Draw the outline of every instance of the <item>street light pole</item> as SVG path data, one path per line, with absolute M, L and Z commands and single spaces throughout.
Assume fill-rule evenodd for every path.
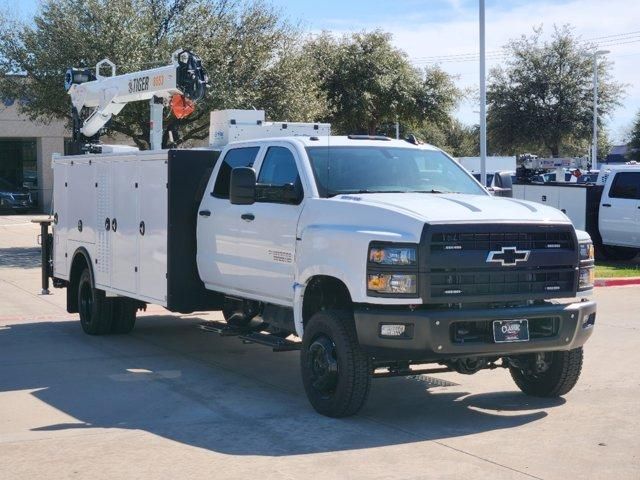
M 597 121 L 598 115 L 597 111 L 598 99 L 598 70 L 597 57 L 600 55 L 605 55 L 611 52 L 607 50 L 598 50 L 593 53 L 593 65 L 594 69 L 593 84 L 593 128 L 592 151 L 592 169 L 598 169 L 597 160 L 597 144 L 598 138 Z
M 479 0 L 479 16 L 480 70 L 480 155 L 481 181 L 482 185 L 486 187 L 486 89 L 485 66 L 485 0 Z

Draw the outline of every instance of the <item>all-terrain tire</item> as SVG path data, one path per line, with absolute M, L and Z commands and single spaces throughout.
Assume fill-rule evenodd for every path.
M 105 292 L 94 287 L 89 269 L 85 268 L 81 274 L 78 284 L 78 309 L 82 328 L 84 332 L 90 335 L 101 335 L 110 333 L 111 329 L 113 313 L 113 303 L 111 299 L 105 297 Z
M 111 327 L 111 333 L 118 334 L 129 334 L 134 328 L 136 319 L 137 305 L 135 301 L 128 298 L 114 298 L 113 315 Z
M 572 350 L 552 352 L 548 353 L 551 359 L 551 363 L 548 369 L 542 373 L 535 373 L 527 368 L 523 369 L 512 366 L 509 367 L 512 378 L 521 391 L 528 395 L 542 397 L 558 397 L 567 394 L 576 384 L 579 378 L 581 372 L 583 360 L 583 349 L 581 347 Z
M 305 328 L 300 358 L 303 384 L 310 403 L 317 412 L 323 415 L 336 418 L 351 416 L 358 412 L 366 401 L 370 388 L 372 368 L 371 360 L 363 351 L 358 343 L 352 315 L 349 311 L 328 310 L 318 312 L 312 316 Z M 328 363 L 327 368 L 323 369 L 324 363 Z

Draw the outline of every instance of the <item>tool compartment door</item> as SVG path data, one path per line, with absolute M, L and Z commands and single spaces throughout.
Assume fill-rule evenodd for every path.
M 54 240 L 53 255 L 53 263 L 54 277 L 59 278 L 68 278 L 67 261 L 67 243 L 69 223 L 68 210 L 67 204 L 68 200 L 67 175 L 68 165 L 59 160 L 53 163 L 54 175 L 53 204 L 54 217 L 53 236 Z
M 72 160 L 67 168 L 67 193 L 68 197 L 67 204 L 68 217 L 69 223 L 67 224 L 69 228 L 68 239 L 79 242 L 82 245 L 95 244 L 95 216 L 96 198 L 95 175 L 95 165 L 90 159 L 84 158 L 79 160 Z
M 138 199 L 137 190 L 138 160 L 134 157 L 123 157 L 112 160 L 111 170 L 112 192 L 111 242 L 111 285 L 113 289 L 123 293 L 135 294 L 137 290 L 138 248 Z
M 96 166 L 96 193 L 97 197 L 96 201 L 97 205 L 96 214 L 96 248 L 95 252 L 96 262 L 94 266 L 94 270 L 95 282 L 98 287 L 106 288 L 111 286 L 112 250 L 112 241 L 111 224 L 113 209 L 113 201 L 112 162 L 107 159 L 95 160 Z
M 149 159 L 143 159 L 138 162 L 138 187 L 137 191 L 139 219 L 138 226 L 138 257 L 139 261 L 138 280 L 138 294 L 142 297 L 152 299 L 162 304 L 166 303 L 167 287 L 167 207 L 168 187 L 167 163 L 166 157 L 162 159 L 157 158 Z

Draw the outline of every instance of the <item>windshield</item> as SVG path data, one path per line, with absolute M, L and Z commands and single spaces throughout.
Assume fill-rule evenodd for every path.
M 487 194 L 484 190 L 453 160 L 440 151 L 411 148 L 374 146 L 351 147 L 335 146 L 337 147 L 308 147 L 307 151 L 314 173 L 320 197 L 329 197 L 339 194 L 358 193 L 403 192 Z

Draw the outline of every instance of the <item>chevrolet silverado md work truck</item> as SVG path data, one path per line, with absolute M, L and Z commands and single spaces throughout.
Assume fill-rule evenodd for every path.
M 597 304 L 587 299 L 593 288 L 593 248 L 588 234 L 575 230 L 568 218 L 557 209 L 530 202 L 492 196 L 444 151 L 418 142 L 366 136 L 330 136 L 327 124 L 266 123 L 262 111 L 229 110 L 211 113 L 210 149 L 143 151 L 104 146 L 101 153 L 54 157 L 54 212 L 52 274 L 55 286 L 66 288 L 68 312 L 79 312 L 82 327 L 87 334 L 127 333 L 134 327 L 136 311 L 151 302 L 174 312 L 222 310 L 227 322 L 209 322 L 203 328 L 282 350 L 300 350 L 301 377 L 311 405 L 322 414 L 339 418 L 356 413 L 365 403 L 372 378 L 449 371 L 471 374 L 483 369 L 506 367 L 523 393 L 540 396 L 560 396 L 572 389 L 580 375 L 584 344 L 593 331 Z

